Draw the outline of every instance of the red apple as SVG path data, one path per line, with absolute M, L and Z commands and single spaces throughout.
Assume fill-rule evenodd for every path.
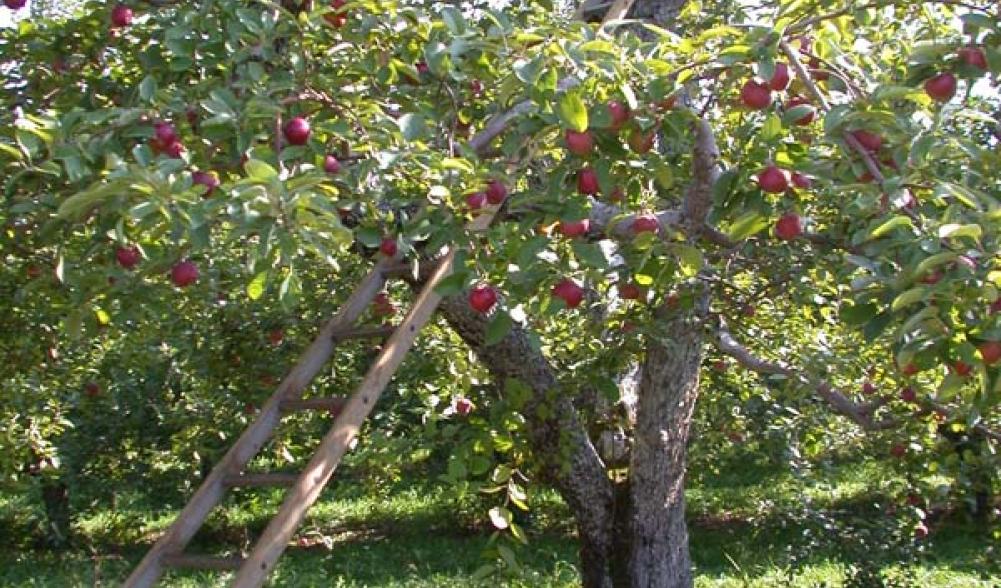
M 912 376 L 918 373 L 920 370 L 917 365 L 911 362 L 899 368 L 902 374 L 906 376 Z
M 943 274 L 940 270 L 936 270 L 924 276 L 920 280 L 920 282 L 925 284 L 932 285 L 937 284 L 943 278 Z
M 284 339 L 285 334 L 282 328 L 275 328 L 268 332 L 268 339 L 272 346 L 276 346 L 281 345 Z
M 978 68 L 985 71 L 989 68 L 984 51 L 980 47 L 963 47 L 957 51 L 957 57 L 964 63 L 970 66 Z
M 472 411 L 474 407 L 472 402 L 468 399 L 464 397 L 461 397 L 455 401 L 455 413 L 461 416 L 465 416 L 469 415 Z
M 311 132 L 309 123 L 304 117 L 294 117 L 287 122 L 283 129 L 283 133 L 286 140 L 293 145 L 303 145 L 307 143 Z
M 141 254 L 137 247 L 133 246 L 128 247 L 118 247 L 115 251 L 116 260 L 121 267 L 128 270 L 133 269 L 139 262 L 141 258 Z
M 948 102 L 955 94 L 957 86 L 957 80 L 953 74 L 947 72 L 940 73 L 927 80 L 924 84 L 924 88 L 927 94 L 933 99 L 940 102 Z
M 575 155 L 583 157 L 589 155 L 593 149 L 594 145 L 594 141 L 590 131 L 579 132 L 568 129 L 565 134 L 566 145 L 568 150 Z
M 474 192 L 466 195 L 465 199 L 466 203 L 470 210 L 479 210 L 484 207 L 487 201 L 487 194 L 484 192 Z
M 621 202 L 624 197 L 624 192 L 621 186 L 615 186 L 607 195 L 608 200 L 611 202 Z
M 789 99 L 786 104 L 786 111 L 790 110 L 798 106 L 812 106 L 809 100 L 800 96 L 796 96 Z M 816 113 L 815 108 L 794 121 L 794 124 L 801 126 L 810 125 L 815 119 Z
M 551 292 L 554 297 L 562 299 L 568 308 L 576 308 L 583 300 L 585 292 L 583 288 L 570 278 L 565 278 L 555 285 Z
M 196 264 L 189 260 L 182 260 L 173 266 L 171 270 L 171 281 L 178 287 L 184 288 L 193 284 L 198 280 L 200 273 Z
M 582 220 L 570 221 L 561 221 L 558 226 L 557 230 L 564 236 L 570 238 L 575 238 L 585 235 L 589 230 L 590 224 L 589 219 L 580 219 Z
M 999 298 L 989 305 L 989 314 L 993 314 L 1001 311 L 1001 298 Z
M 979 350 L 986 365 L 994 365 L 1001 357 L 1001 342 L 995 341 L 985 341 L 979 345 Z
M 648 213 L 638 215 L 634 218 L 630 226 L 632 233 L 636 235 L 646 232 L 658 233 L 661 227 L 659 219 L 653 214 Z
M 470 90 L 474 97 L 479 97 L 482 93 L 482 82 L 477 79 L 472 79 L 469 84 Z
M 890 455 L 898 459 L 902 458 L 906 455 L 907 451 L 907 446 L 898 443 L 893 445 L 890 450 Z
M 956 375 L 962 377 L 966 377 L 972 373 L 973 367 L 961 360 L 957 360 L 950 366 L 952 372 Z
M 334 175 L 338 174 L 341 169 L 341 165 L 338 159 L 332 154 L 325 155 L 323 166 L 324 171 L 329 174 Z
M 4 0 L 4 5 L 8 8 L 12 10 L 16 10 L 21 8 L 26 5 L 27 0 Z
M 42 274 L 42 270 L 37 266 L 32 264 L 27 266 L 26 271 L 27 276 L 31 279 L 37 278 Z
M 804 189 L 808 189 L 812 187 L 812 180 L 810 177 L 803 174 L 799 172 L 793 172 L 791 175 L 792 184 L 798 188 Z
M 118 4 L 111 10 L 111 22 L 113 28 L 121 28 L 130 26 L 133 18 L 133 13 L 132 9 L 122 4 Z
M 381 241 L 379 248 L 380 252 L 387 257 L 395 257 L 398 251 L 398 244 L 396 239 L 388 237 L 384 237 Z
M 677 94 L 673 94 L 668 96 L 659 102 L 654 105 L 660 110 L 665 111 L 671 110 L 676 106 L 677 98 Z
M 786 213 L 776 222 L 775 229 L 776 236 L 783 240 L 792 240 L 799 236 L 803 233 L 801 218 L 796 213 Z
M 790 80 L 789 70 L 787 64 L 780 62 L 775 64 L 774 72 L 769 82 L 770 89 L 774 91 L 783 91 L 788 87 Z
M 927 526 L 923 522 L 919 522 L 915 527 L 913 533 L 915 538 L 920 540 L 925 538 L 929 535 L 929 530 Z
M 630 119 L 630 112 L 628 106 L 614 100 L 607 103 L 607 108 L 611 118 L 611 124 L 609 125 L 609 129 L 616 131 L 620 130 L 625 123 Z
M 166 146 L 179 140 L 179 137 L 175 128 L 171 123 L 162 121 L 160 122 L 154 123 L 154 136 L 157 142 L 162 146 Z
M 101 386 L 95 382 L 90 381 L 86 383 L 84 387 L 84 392 L 89 398 L 94 398 L 100 395 L 101 391 Z
M 424 61 L 420 61 L 415 64 L 417 72 L 422 75 L 428 74 L 430 71 L 428 64 Z
M 637 285 L 633 283 L 618 284 L 618 291 L 620 298 L 628 300 L 637 300 L 641 298 L 643 294 L 642 289 Z
M 591 168 L 587 167 L 578 171 L 577 176 L 577 184 L 578 192 L 583 195 L 595 195 L 600 191 L 597 173 Z
M 192 174 L 192 179 L 194 184 L 206 186 L 207 190 L 204 195 L 207 196 L 211 195 L 215 188 L 222 184 L 221 183 L 218 177 L 212 172 L 194 171 Z
M 901 401 L 909 403 L 915 403 L 917 399 L 917 395 L 915 390 L 912 387 L 908 386 L 902 389 L 899 396 Z
M 376 316 L 391 316 L 395 314 L 396 310 L 395 304 L 389 299 L 388 293 L 384 292 L 380 292 L 372 299 L 373 311 Z
M 487 187 L 485 192 L 487 201 L 493 205 L 500 205 L 505 199 L 508 192 L 506 187 L 500 180 L 492 179 L 488 181 Z
M 740 94 L 742 103 L 749 108 L 756 110 L 761 110 L 767 108 L 771 103 L 771 94 L 768 86 L 754 80 L 748 80 L 742 88 Z
M 880 135 L 864 130 L 860 130 L 851 131 L 851 135 L 867 150 L 871 152 L 877 151 L 881 148 L 883 140 Z
M 166 146 L 163 150 L 165 154 L 172 158 L 179 158 L 183 155 L 184 148 L 183 144 L 178 141 L 175 141 Z
M 784 193 L 788 187 L 787 173 L 783 170 L 774 165 L 769 165 L 762 171 L 757 176 L 758 183 L 762 190 L 768 193 Z
M 340 28 L 347 22 L 347 15 L 346 11 L 336 10 L 341 8 L 346 4 L 346 0 L 332 0 L 329 4 L 330 7 L 335 10 L 324 15 L 325 20 L 335 28 Z
M 634 129 L 629 135 L 627 142 L 633 152 L 641 155 L 645 154 L 651 150 L 653 146 L 655 138 L 655 131 L 651 129 L 650 131 L 644 132 L 638 129 Z
M 718 372 L 726 372 L 727 366 L 725 360 L 720 359 L 713 362 L 713 369 Z
M 863 383 L 862 390 L 863 395 L 869 395 L 874 393 L 878 389 L 876 385 L 871 382 L 867 381 Z
M 472 288 L 468 296 L 468 300 L 471 307 L 476 311 L 483 314 L 487 313 L 493 308 L 497 301 L 498 297 L 497 292 L 492 286 L 481 284 Z

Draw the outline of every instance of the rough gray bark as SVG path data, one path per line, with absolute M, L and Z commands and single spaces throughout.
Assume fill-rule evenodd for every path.
M 664 337 L 650 338 L 646 351 L 639 391 L 637 415 L 629 472 L 629 521 L 630 539 L 627 582 L 622 586 L 678 588 L 691 586 L 693 582 L 686 524 L 684 495 L 687 445 L 692 415 L 698 394 L 699 372 L 703 354 L 703 321 L 707 298 L 702 293 L 694 311 L 677 311 L 663 321 Z

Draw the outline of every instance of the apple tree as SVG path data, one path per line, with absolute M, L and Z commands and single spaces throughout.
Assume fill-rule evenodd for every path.
M 142 358 L 160 357 L 178 390 L 200 389 L 197 434 L 234 428 L 232 416 L 251 402 L 239 393 L 257 377 L 248 367 L 206 360 L 244 356 L 243 346 L 283 343 L 285 320 L 306 333 L 377 256 L 428 259 L 446 245 L 462 247 L 457 270 L 442 287 L 441 326 L 423 352 L 447 354 L 459 336 L 479 362 L 444 359 L 455 378 L 490 382 L 451 404 L 451 414 L 470 415 L 476 444 L 459 446 L 451 473 L 487 472 L 517 507 L 525 501 L 513 472 L 555 486 L 572 510 L 578 527 L 584 586 L 691 586 L 683 494 L 691 418 L 701 391 L 710 398 L 723 373 L 749 386 L 766 386 L 784 401 L 824 406 L 855 428 L 884 439 L 895 459 L 931 464 L 938 433 L 980 440 L 962 466 L 975 466 L 982 493 L 996 470 L 1001 330 L 998 320 L 998 73 L 1001 69 L 1001 35 L 996 7 L 974 2 L 776 2 L 753 8 L 734 2 L 635 1 L 628 16 L 596 28 L 546 4 L 497 8 L 475 2 L 461 8 L 389 0 L 218 2 L 88 3 L 78 16 L 61 22 L 23 22 L 0 38 L 8 80 L 0 153 L 4 168 L 4 285 L 14 338 L 4 342 L 15 387 L 1 412 L 11 438 L 41 449 L 71 423 L 64 410 L 46 410 L 38 398 L 66 407 L 82 399 L 62 393 L 61 371 L 36 369 L 64 346 L 81 358 L 109 347 L 86 342 L 108 331 L 136 363 L 106 368 L 116 382 L 141 383 Z M 403 288 L 379 297 L 372 313 L 381 319 L 406 303 Z M 496 508 L 491 519 L 517 537 L 522 533 L 507 508 Z M 485 232 L 466 229 L 468 220 L 495 208 L 499 215 Z M 257 343 L 236 334 L 250 319 Z M 510 458 L 491 471 L 495 451 Z M 416 289 L 426 277 L 418 271 L 408 281 Z M 146 382 L 161 393 L 167 380 Z

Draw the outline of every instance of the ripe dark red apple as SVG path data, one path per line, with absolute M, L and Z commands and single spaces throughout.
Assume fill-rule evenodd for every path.
M 193 284 L 198 280 L 200 274 L 197 265 L 193 262 L 189 260 L 182 260 L 173 266 L 171 270 L 171 281 L 178 287 L 184 288 Z
M 141 254 L 137 247 L 133 246 L 128 247 L 118 247 L 115 251 L 116 260 L 121 267 L 128 270 L 133 269 L 139 262 L 141 258 Z
M 497 301 L 498 297 L 496 290 L 492 287 L 483 283 L 472 288 L 468 296 L 468 300 L 471 307 L 476 311 L 482 314 L 486 314 L 493 308 Z
M 487 201 L 493 205 L 500 205 L 505 199 L 508 192 L 506 187 L 500 180 L 492 179 L 488 181 L 487 187 L 485 192 Z
M 929 534 L 929 530 L 927 526 L 923 522 L 919 522 L 915 527 L 913 533 L 915 538 L 920 540 L 926 538 Z
M 585 291 L 582 287 L 578 285 L 575 281 L 569 278 L 565 278 L 556 284 L 552 290 L 552 296 L 562 299 L 568 308 L 577 308 L 583 300 Z
M 803 174 L 799 172 L 793 172 L 791 175 L 792 184 L 798 188 L 804 189 L 808 189 L 812 187 L 812 180 L 810 177 Z
M 938 74 L 927 80 L 924 84 L 924 88 L 927 94 L 933 99 L 940 102 L 947 102 L 955 95 L 957 84 L 956 78 L 952 73 L 945 72 Z
M 676 106 L 677 100 L 677 94 L 671 94 L 659 102 L 654 105 L 661 111 L 667 111 L 671 110 Z
M 283 129 L 283 133 L 286 140 L 293 145 L 303 145 L 307 143 L 311 132 L 309 123 L 304 117 L 294 117 L 287 122 Z
M 633 283 L 618 284 L 618 293 L 620 298 L 628 300 L 637 300 L 641 298 L 643 294 L 642 289 L 637 285 Z
M 594 141 L 593 137 L 589 131 L 579 132 L 568 129 L 565 133 L 565 141 L 568 150 L 575 155 L 584 157 L 590 154 L 594 146 Z
M 382 238 L 379 248 L 380 252 L 387 257 L 395 257 L 398 251 L 398 244 L 396 239 L 388 237 Z
M 252 415 L 256 413 L 257 407 L 251 402 L 246 402 L 243 408 L 244 415 Z
M 769 165 L 757 175 L 758 183 L 762 190 L 768 193 L 784 193 L 788 188 L 788 184 L 787 173 L 783 170 L 774 165 Z
M 950 367 L 952 372 L 956 375 L 962 377 L 966 377 L 972 373 L 973 367 L 961 360 L 956 360 Z
M 790 110 L 798 106 L 812 106 L 809 100 L 800 96 L 796 96 L 789 99 L 786 104 L 786 110 Z M 809 125 L 815 120 L 816 110 L 812 109 L 810 112 L 795 120 L 794 124 L 801 126 Z
M 613 100 L 607 103 L 607 107 L 611 120 L 609 127 L 610 130 L 619 131 L 622 127 L 630 119 L 630 112 L 628 106 L 621 103 L 621 102 Z
M 932 285 L 937 284 L 943 278 L 943 273 L 939 270 L 934 270 L 934 271 L 924 276 L 920 280 L 920 282 L 925 284 Z
M 890 455 L 894 457 L 899 459 L 904 457 L 907 453 L 907 449 L 905 445 L 897 443 L 893 445 L 890 450 Z
M 479 97 L 482 93 L 482 83 L 479 79 L 474 79 L 470 81 L 470 90 L 474 97 Z
M 485 192 L 475 192 L 467 194 L 465 198 L 467 206 L 472 210 L 478 210 L 484 207 L 487 201 L 487 196 Z
M 649 152 L 653 147 L 655 136 L 655 131 L 651 130 L 644 132 L 638 129 L 634 129 L 629 135 L 628 140 L 628 144 L 633 152 L 641 155 Z
M 26 271 L 27 276 L 31 279 L 37 278 L 42 274 L 42 270 L 37 266 L 32 264 L 32 265 L 27 266 Z
M 984 341 L 978 348 L 986 365 L 992 365 L 1001 360 L 1001 342 L 995 341 Z
M 871 152 L 877 151 L 881 148 L 883 140 L 880 135 L 864 130 L 859 129 L 851 132 L 852 136 L 867 150 Z
M 985 71 L 989 68 L 984 51 L 980 47 L 970 47 L 963 47 L 957 51 L 957 56 L 959 60 L 968 65 Z
M 902 389 L 900 393 L 900 400 L 904 402 L 911 403 L 915 403 L 917 399 L 917 395 L 915 391 L 912 387 L 908 386 Z
M 768 86 L 754 80 L 748 80 L 741 89 L 740 95 L 742 103 L 749 108 L 756 110 L 766 109 L 770 104 L 772 100 L 770 91 Z
M 160 145 L 165 146 L 178 141 L 179 139 L 176 129 L 171 122 L 160 121 L 162 122 L 154 123 L 154 137 Z
M 577 176 L 577 184 L 578 192 L 583 195 L 596 195 L 600 191 L 597 173 L 589 166 L 578 171 Z
M 86 383 L 84 387 L 84 392 L 89 398 L 94 398 L 100 395 L 101 391 L 101 386 L 95 382 L 90 381 Z
M 575 238 L 585 235 L 589 230 L 590 224 L 589 219 L 580 219 L 582 220 L 568 221 L 561 221 L 558 226 L 557 230 L 564 236 L 570 238 Z
M 918 373 L 920 370 L 917 365 L 912 362 L 910 362 L 900 368 L 901 373 L 906 376 L 912 376 Z
M 207 188 L 205 195 L 206 197 L 212 194 L 212 193 L 221 183 L 218 177 L 212 172 L 194 171 L 192 174 L 192 179 L 194 184 L 202 185 Z
M 713 362 L 713 369 L 716 371 L 721 373 L 726 371 L 727 366 L 725 360 L 720 359 Z
M 122 4 L 118 4 L 111 10 L 111 22 L 113 28 L 121 28 L 130 26 L 133 18 L 133 13 L 132 9 Z
M 1000 298 L 991 303 L 988 309 L 990 315 L 1001 311 L 1001 298 Z
M 374 315 L 383 317 L 395 315 L 396 309 L 395 305 L 389 298 L 388 293 L 384 292 L 379 292 L 373 299 L 372 304 Z
M 455 403 L 455 411 L 458 415 L 463 416 L 467 416 L 472 412 L 473 408 L 473 404 L 468 398 L 462 397 L 457 399 Z
M 346 4 L 346 0 L 331 0 L 329 6 L 335 10 L 324 15 L 325 20 L 335 28 L 340 28 L 347 22 L 347 11 L 338 10 Z
M 791 240 L 796 238 L 803 233 L 801 218 L 796 213 L 786 213 L 776 222 L 775 229 L 776 236 L 783 240 Z
M 607 195 L 608 200 L 611 202 L 621 202 L 624 197 L 624 192 L 621 186 L 615 186 Z
M 774 72 L 769 82 L 770 89 L 774 91 L 783 91 L 788 87 L 790 80 L 789 70 L 787 64 L 780 62 L 775 64 Z
M 877 386 L 871 382 L 867 381 L 863 383 L 862 389 L 862 393 L 866 395 L 871 395 L 877 390 Z
M 420 61 L 415 64 L 416 71 L 421 75 L 429 74 L 430 70 L 428 64 L 424 61 Z
M 8 8 L 12 10 L 16 10 L 22 8 L 27 4 L 27 0 L 4 0 L 4 5 Z
M 285 335 L 283 329 L 279 328 L 275 328 L 270 330 L 268 334 L 268 339 L 271 345 L 276 346 L 281 345 L 284 339 Z
M 660 222 L 655 214 L 645 213 L 636 216 L 630 226 L 630 230 L 636 235 L 646 232 L 658 233 L 661 227 Z
M 184 148 L 183 144 L 178 141 L 175 141 L 166 146 L 163 150 L 165 154 L 172 158 L 179 158 L 183 155 Z
M 341 165 L 338 159 L 333 155 L 329 154 L 325 156 L 323 166 L 325 172 L 332 175 L 335 175 L 339 173 L 341 169 Z

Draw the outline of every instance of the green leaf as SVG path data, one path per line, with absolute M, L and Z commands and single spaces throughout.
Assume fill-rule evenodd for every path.
M 266 162 L 254 159 L 250 159 L 245 163 L 244 168 L 249 177 L 255 180 L 266 182 L 270 182 L 279 179 L 278 172 Z
M 423 116 L 419 114 L 409 113 L 400 117 L 397 122 L 399 128 L 405 139 L 409 141 L 414 141 L 421 138 L 427 134 L 428 130 Z
M 878 239 L 886 235 L 899 228 L 912 228 L 913 226 L 911 219 L 909 217 L 901 215 L 896 215 L 882 224 L 869 233 L 869 239 Z
M 768 218 L 755 211 L 750 211 L 738 218 L 731 226 L 728 232 L 728 236 L 731 240 L 736 241 L 743 240 L 759 232 L 768 226 Z
M 894 313 L 910 305 L 921 301 L 924 299 L 928 289 L 922 285 L 908 290 L 898 295 L 893 301 L 891 305 L 891 309 Z
M 528 85 L 533 86 L 537 83 L 541 75 L 543 67 L 543 60 L 541 56 L 538 56 L 531 60 L 521 60 L 515 63 L 514 68 L 515 74 L 519 80 Z
M 583 132 L 587 130 L 588 126 L 588 115 L 586 107 L 579 93 L 574 91 L 569 91 L 560 96 L 557 108 L 557 112 L 565 127 L 578 132 Z
M 969 237 L 978 241 L 982 235 L 982 227 L 977 224 L 968 224 L 962 225 L 953 223 L 944 225 L 939 228 L 939 237 L 943 239 L 950 238 Z
M 704 259 L 701 250 L 695 247 L 687 245 L 678 244 L 673 246 L 674 252 L 677 256 L 682 270 L 685 275 L 689 277 L 693 276 L 699 272 L 704 264 Z
M 146 102 L 151 102 L 158 88 L 156 78 L 148 74 L 140 83 L 139 88 L 139 94 L 142 100 Z
M 958 254 L 954 252 L 945 252 L 933 255 L 921 261 L 914 270 L 914 274 L 918 276 L 922 276 L 929 273 L 935 268 L 955 260 L 958 256 Z
M 461 12 L 458 9 L 448 6 L 442 9 L 442 19 L 446 26 L 453 35 L 460 35 L 465 32 L 466 26 L 465 20 Z
M 874 317 L 879 312 L 879 307 L 873 303 L 846 305 L 841 308 L 840 317 L 846 324 L 854 326 L 862 325 Z
M 779 137 L 782 135 L 782 121 L 776 114 L 772 113 L 766 117 L 760 131 L 760 137 L 762 141 L 770 141 Z
M 508 528 L 512 519 L 512 515 L 511 511 L 503 507 L 498 506 L 490 509 L 488 514 L 493 525 L 498 529 L 502 530 Z
M 510 331 L 513 326 L 513 321 L 506 312 L 498 310 L 487 327 L 484 341 L 487 346 L 496 344 L 502 340 Z
M 465 287 L 468 276 L 468 272 L 464 271 L 456 271 L 456 272 L 440 281 L 435 290 L 438 294 L 444 297 L 456 295 L 462 291 Z
M 263 294 L 266 284 L 268 275 L 268 271 L 262 271 L 257 274 L 247 286 L 247 295 L 252 300 L 258 300 Z
M 886 312 L 882 312 L 873 317 L 866 325 L 863 330 L 863 334 L 867 341 L 872 342 L 885 330 L 893 318 L 891 313 Z

